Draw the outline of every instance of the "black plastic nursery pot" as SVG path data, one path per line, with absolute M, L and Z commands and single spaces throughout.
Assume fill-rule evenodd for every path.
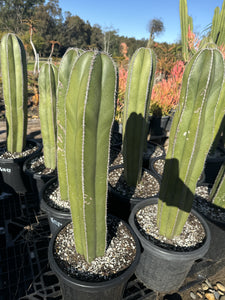
M 134 260 L 130 266 L 122 272 L 117 277 L 107 281 L 97 282 L 88 282 L 79 280 L 71 277 L 62 271 L 55 260 L 53 253 L 54 246 L 55 240 L 58 234 L 62 228 L 60 228 L 56 231 L 51 239 L 49 244 L 48 257 L 50 266 L 52 270 L 56 275 L 58 277 L 63 297 L 63 299 L 70 300 L 99 300 L 103 299 L 112 300 L 120 300 L 123 298 L 123 294 L 129 279 L 134 273 L 140 257 L 140 251 L 141 253 L 139 242 L 133 231 L 127 223 L 126 225 L 132 234 L 136 244 L 136 255 Z
M 165 156 L 164 154 L 163 156 L 157 157 L 152 158 L 150 161 L 150 167 L 149 167 L 152 172 L 161 178 L 162 178 L 162 176 L 164 168 Z M 157 166 L 158 164 L 158 168 Z M 161 168 L 163 167 L 163 169 Z
M 195 196 L 194 203 L 193 205 L 195 209 L 207 219 L 225 230 L 225 209 L 216 205 L 209 201 L 205 198 L 197 194 Z M 197 188 L 202 188 L 200 187 L 206 188 L 209 194 L 210 194 L 211 188 L 212 188 L 212 184 L 206 183 L 200 183 Z
M 41 151 L 42 147 L 41 144 L 34 140 L 27 140 L 27 143 L 37 147 L 37 150 L 33 152 L 33 153 L 23 157 L 14 159 L 12 158 L 0 158 L 0 180 L 3 191 L 9 192 L 13 192 L 25 194 L 27 192 L 33 191 L 32 190 L 32 188 L 30 184 L 29 179 L 23 170 L 23 165 L 26 159 L 27 159 L 32 156 Z M 3 143 L 0 144 L 3 145 Z
M 159 157 L 164 156 L 166 155 L 164 147 L 152 141 L 147 141 L 147 150 L 144 152 L 143 157 L 143 167 L 149 169 L 150 169 L 150 164 L 152 159 L 155 158 Z
M 28 177 L 30 181 L 31 187 L 32 185 L 33 192 L 37 192 L 40 196 L 41 191 L 43 188 L 46 182 L 48 182 L 48 181 L 56 176 L 55 173 L 45 174 L 40 173 L 42 172 L 36 172 L 34 171 L 29 167 L 34 159 L 37 159 L 44 155 L 42 154 L 44 153 L 40 152 L 34 155 L 26 160 L 23 165 L 23 170 L 24 172 Z
M 42 187 L 40 194 L 41 199 L 40 206 L 41 210 L 45 212 L 47 214 L 48 218 L 49 225 L 51 233 L 53 234 L 66 223 L 69 221 L 71 221 L 71 215 L 70 211 L 64 211 L 51 207 L 47 202 L 47 189 L 52 185 L 56 183 L 57 183 L 57 177 L 55 177 L 51 179 Z
M 169 115 L 167 116 L 150 116 L 149 121 L 149 132 L 152 137 L 165 137 L 168 131 L 170 131 L 171 126 L 173 118 L 173 115 Z
M 135 215 L 143 207 L 157 203 L 159 199 L 155 198 L 154 199 L 146 200 L 139 203 L 133 208 L 129 218 L 129 222 L 132 228 L 139 239 L 143 249 L 140 260 L 135 272 L 138 279 L 147 287 L 157 292 L 168 293 L 168 292 L 177 291 L 182 284 L 195 261 L 203 257 L 207 252 L 210 246 L 211 236 L 209 228 L 203 217 L 194 210 L 192 212 L 200 221 L 205 229 L 206 237 L 204 244 L 199 248 L 192 251 L 184 252 L 178 252 L 162 248 L 154 244 L 143 236 L 138 229 L 135 222 Z
M 109 182 L 108 187 L 108 212 L 126 221 L 128 221 L 129 216 L 133 208 L 137 203 L 141 202 L 146 199 L 150 199 L 153 197 L 157 197 L 159 193 L 153 194 L 155 195 L 148 197 L 150 198 L 131 198 L 125 195 L 121 195 L 120 193 L 116 191 L 116 189 L 112 187 Z M 146 171 L 156 179 L 160 187 L 160 178 L 156 175 L 150 170 L 142 168 Z M 111 167 L 110 166 L 109 172 L 114 171 L 112 170 L 117 169 L 123 167 L 123 165 L 119 165 Z
M 206 159 L 204 168 L 205 180 L 206 183 L 213 184 L 217 176 L 221 166 L 225 160 L 225 150 L 219 150 L 218 148 L 218 151 L 220 151 L 220 155 L 216 156 L 208 155 Z

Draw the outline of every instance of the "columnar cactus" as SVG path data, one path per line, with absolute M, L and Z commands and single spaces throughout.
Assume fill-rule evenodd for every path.
M 146 142 L 147 121 L 149 113 L 149 107 L 156 66 L 156 58 L 152 49 L 148 48 L 139 48 L 132 57 L 129 67 L 127 79 L 127 83 L 124 104 L 123 127 L 123 146 L 124 168 L 124 174 L 126 182 L 131 186 L 135 186 L 141 177 L 141 173 L 144 147 Z
M 219 36 L 217 35 L 219 35 L 220 19 L 220 8 L 218 7 L 216 7 L 214 11 L 214 15 L 213 17 L 211 30 L 210 35 L 213 41 L 214 42 L 216 43 Z
M 38 82 L 39 86 L 39 113 L 41 128 L 45 166 L 54 170 L 56 167 L 56 96 L 58 77 L 58 68 L 49 62 L 42 65 L 40 70 Z
M 111 129 L 114 117 L 117 81 L 116 68 L 111 58 L 106 54 L 98 52 L 89 51 L 82 54 L 76 61 L 69 77 L 68 89 L 65 99 L 65 147 L 67 188 L 70 202 L 76 251 L 84 256 L 87 261 L 91 261 L 95 258 L 104 254 L 106 246 L 106 209 L 108 184 L 107 180 L 109 155 L 110 137 Z M 62 112 L 58 105 L 58 111 Z
M 187 0 L 180 0 L 179 10 L 180 14 L 181 35 L 182 49 L 182 54 L 184 61 L 188 61 L 189 54 L 188 53 L 188 27 L 190 26 L 191 29 L 193 29 L 193 22 L 191 17 L 189 16 L 188 15 Z
M 68 195 L 67 182 L 66 171 L 67 165 L 66 167 L 65 146 L 66 146 L 65 141 L 65 129 L 66 125 L 65 114 L 65 108 L 66 104 L 65 100 L 67 96 L 69 81 L 74 64 L 82 51 L 82 50 L 75 48 L 69 48 L 63 56 L 59 67 L 58 76 L 57 102 L 57 157 L 58 157 L 57 161 L 58 179 L 60 187 L 60 194 L 62 200 L 68 200 Z
M 213 42 L 220 46 L 225 44 L 225 1 L 223 1 L 223 6 L 222 4 L 221 12 L 219 7 L 216 7 L 214 11 L 214 15 L 213 17 L 210 35 L 211 39 L 212 37 Z
M 158 225 L 161 234 L 169 238 L 180 234 L 191 210 L 197 181 L 203 169 L 205 160 L 211 145 L 219 128 L 218 120 L 222 121 L 225 109 L 224 92 L 225 92 L 224 75 L 224 63 L 222 55 L 216 48 L 208 49 L 206 48 L 196 53 L 192 58 L 186 68 L 184 73 L 179 106 L 175 114 L 170 133 L 169 144 L 162 181 L 160 189 L 158 209 Z
M 225 162 L 224 162 L 221 167 L 218 174 L 216 179 L 213 185 L 212 189 L 210 193 L 210 201 L 216 205 L 225 209 Z
M 12 153 L 15 152 L 22 152 L 25 146 L 26 141 L 27 123 L 27 70 L 26 55 L 24 47 L 22 41 L 14 34 L 10 33 L 6 34 L 2 37 L 0 50 L 1 62 L 1 68 L 3 88 L 3 92 L 5 104 L 6 117 L 7 123 L 7 150 Z

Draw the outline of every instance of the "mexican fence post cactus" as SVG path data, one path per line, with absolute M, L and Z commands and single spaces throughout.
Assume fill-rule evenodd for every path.
M 224 162 L 221 167 L 214 183 L 211 191 L 209 197 L 211 202 L 216 205 L 225 209 L 225 162 Z
M 221 12 L 219 7 L 216 7 L 214 11 L 214 15 L 213 17 L 210 35 L 211 39 L 212 37 L 213 42 L 220 46 L 225 44 L 225 1 L 223 1 Z
M 117 81 L 117 74 L 115 65 L 112 60 L 107 54 L 98 52 L 89 51 L 82 54 L 75 63 L 69 78 L 68 87 L 65 100 L 65 147 L 67 188 L 70 202 L 76 251 L 85 257 L 88 262 L 92 261 L 96 257 L 104 255 L 106 244 L 106 210 L 108 183 L 107 179 L 111 128 L 114 118 Z
M 210 35 L 214 43 L 215 42 L 216 44 L 218 37 L 219 33 L 220 21 L 220 8 L 218 7 L 216 7 L 214 11 L 214 13 L 213 17 L 211 30 Z
M 182 53 L 184 61 L 187 61 L 188 59 L 188 27 L 190 20 L 189 16 L 188 15 L 187 0 L 180 0 L 179 11 L 180 11 L 180 15 L 181 33 L 182 51 Z
M 58 68 L 49 62 L 48 62 L 41 66 L 38 82 L 39 86 L 39 113 L 41 128 L 45 166 L 54 170 L 56 167 L 56 94 L 58 78 Z
M 26 55 L 24 47 L 22 42 L 19 37 L 12 33 L 8 33 L 3 36 L 1 42 L 0 52 L 1 58 L 1 68 L 3 87 L 3 92 L 5 104 L 6 117 L 7 123 L 7 150 L 12 153 L 15 152 L 22 152 L 25 146 L 26 141 L 27 123 L 27 70 Z
M 67 96 L 69 81 L 74 64 L 82 51 L 82 50 L 75 48 L 69 48 L 63 56 L 59 66 L 58 75 L 57 103 L 57 158 L 58 181 L 59 181 L 61 200 L 68 200 L 68 195 L 67 182 L 66 171 L 67 165 L 66 167 L 65 145 L 65 129 L 66 125 L 65 114 L 66 109 L 65 108 L 66 103 L 65 100 Z
M 162 181 L 160 189 L 158 208 L 158 226 L 161 234 L 169 238 L 180 234 L 191 210 L 195 192 L 196 183 L 203 169 L 205 160 L 219 127 L 218 119 L 221 123 L 224 115 L 225 107 L 224 94 L 225 90 L 224 77 L 224 63 L 222 55 L 219 50 L 212 48 L 206 48 L 196 53 L 192 58 L 186 68 L 184 73 L 179 106 L 175 114 L 170 133 L 169 144 Z
M 146 137 L 147 123 L 149 112 L 149 107 L 155 72 L 156 64 L 156 58 L 152 49 L 148 48 L 139 48 L 134 54 L 129 65 L 124 104 L 123 127 L 123 146 L 124 168 L 124 174 L 126 182 L 131 186 L 135 186 L 141 177 L 144 146 L 147 141 Z

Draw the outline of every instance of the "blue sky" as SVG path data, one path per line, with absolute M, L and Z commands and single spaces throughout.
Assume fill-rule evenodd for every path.
M 180 37 L 179 1 L 180 0 L 129 0 L 131 1 L 115 0 L 110 1 L 102 0 L 83 0 L 78 1 L 66 0 L 59 0 L 59 6 L 61 7 L 63 12 L 70 11 L 73 15 L 77 15 L 85 21 L 89 21 L 92 26 L 95 24 L 99 24 L 103 30 L 108 28 L 112 28 L 118 30 L 118 34 L 139 39 L 144 38 L 148 39 L 149 35 L 147 28 L 148 21 L 155 18 L 161 19 L 165 28 L 165 32 L 159 35 L 155 40 L 159 42 L 166 42 L 171 43 L 179 41 Z M 207 25 L 211 23 L 216 5 L 217 6 L 222 7 L 223 0 L 187 0 L 188 8 L 188 14 L 193 17 L 194 32 L 201 33 Z

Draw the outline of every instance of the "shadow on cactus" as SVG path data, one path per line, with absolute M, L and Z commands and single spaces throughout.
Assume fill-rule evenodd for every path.
M 137 128 L 146 128 L 146 120 L 141 113 L 139 114 L 132 112 L 127 120 L 125 130 L 123 141 L 124 165 L 126 166 L 124 169 L 124 175 L 127 181 L 131 186 L 135 186 L 137 182 L 141 181 L 142 170 L 143 156 L 142 154 L 144 150 L 144 145 L 143 141 L 145 138 L 145 131 L 140 132 L 136 135 L 134 133 Z
M 149 48 L 139 48 L 133 55 L 129 65 L 128 72 L 126 90 L 124 103 L 123 126 L 123 148 L 124 168 L 125 180 L 129 186 L 135 186 L 140 181 L 142 168 L 143 154 L 147 141 L 147 123 L 149 112 L 149 106 L 154 79 L 156 64 L 156 58 L 153 50 Z

